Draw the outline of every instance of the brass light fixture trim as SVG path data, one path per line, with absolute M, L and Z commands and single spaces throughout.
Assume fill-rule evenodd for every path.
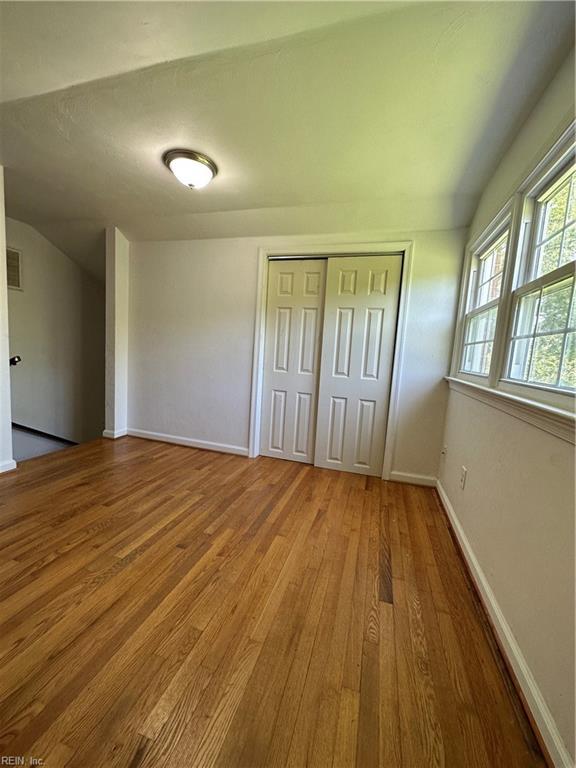
M 162 159 L 165 166 L 185 185 L 191 188 L 199 188 L 204 186 L 216 176 L 218 172 L 218 168 L 213 160 L 204 154 L 194 150 L 184 149 L 170 149 L 163 154 Z M 189 160 L 207 167 L 211 173 L 211 178 L 197 187 L 194 183 L 183 181 L 175 172 L 171 165 L 174 160 L 183 159 Z

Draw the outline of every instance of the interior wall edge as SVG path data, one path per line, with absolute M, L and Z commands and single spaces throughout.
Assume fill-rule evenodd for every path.
M 574 763 L 563 741 L 555 721 L 507 620 L 498 603 L 496 597 L 482 568 L 444 487 L 440 479 L 436 483 L 436 488 L 452 529 L 459 544 L 470 575 L 479 597 L 490 619 L 501 650 L 514 674 L 515 680 L 520 688 L 521 697 L 528 708 L 544 747 L 548 752 L 555 768 L 574 768 Z
M 10 461 L 5 461 L 1 463 L 0 464 L 0 473 L 3 473 L 11 471 L 17 468 L 17 463 L 13 460 L 8 460 Z

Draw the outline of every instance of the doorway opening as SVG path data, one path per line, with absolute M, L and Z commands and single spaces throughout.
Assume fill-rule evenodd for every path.
M 27 223 L 6 216 L 6 246 L 7 296 L 12 434 L 12 454 L 17 462 L 60 450 L 101 436 L 103 427 L 104 383 L 105 285 L 69 256 L 55 246 L 39 231 Z

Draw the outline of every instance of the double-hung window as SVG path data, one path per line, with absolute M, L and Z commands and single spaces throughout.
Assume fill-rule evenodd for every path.
M 524 271 L 525 278 L 513 293 L 513 317 L 505 377 L 508 381 L 561 391 L 570 391 L 576 387 L 576 309 L 574 293 L 574 261 L 576 257 L 576 176 L 574 168 L 570 167 L 544 189 L 535 201 L 532 225 L 533 230 Z
M 488 245 L 476 253 L 472 253 L 468 287 L 467 306 L 464 322 L 464 333 L 460 369 L 463 373 L 488 376 L 490 370 L 498 310 L 509 238 L 509 231 L 507 227 L 494 237 Z
M 576 180 L 574 125 L 572 125 L 531 173 L 495 219 L 467 251 L 451 377 L 480 387 L 504 398 L 567 412 L 573 411 L 576 386 Z

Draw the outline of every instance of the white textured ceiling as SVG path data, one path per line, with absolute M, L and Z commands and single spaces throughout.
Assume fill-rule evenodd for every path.
M 10 25 L 19 30 L 20 50 L 28 48 L 23 16 L 31 25 L 29 45 L 40 40 L 41 69 L 12 45 L 2 52 L 2 93 L 28 97 L 4 104 L 0 109 L 1 162 L 6 166 L 7 214 L 28 222 L 92 271 L 101 273 L 100 238 L 104 225 L 116 224 L 132 239 L 184 239 L 196 237 L 339 231 L 377 227 L 394 229 L 445 228 L 466 225 L 484 183 L 506 143 L 573 44 L 573 3 L 564 2 L 465 2 L 408 4 L 303 4 L 300 17 L 283 4 L 267 3 L 207 3 L 134 3 L 149 24 L 137 23 L 138 13 L 123 3 L 38 3 L 38 21 L 32 24 L 28 3 L 2 3 L 3 35 L 10 39 Z M 180 185 L 159 161 L 164 150 L 177 146 L 195 148 L 213 157 L 221 170 L 212 185 L 194 193 Z M 63 46 L 58 24 L 64 4 L 75 8 L 63 29 L 79 38 Z M 95 55 L 94 41 L 100 41 L 106 28 L 110 38 L 100 57 Z M 117 26 L 110 25 L 110 6 L 120 6 Z M 157 36 L 148 29 L 161 30 L 164 19 L 171 32 Z M 177 27 L 192 23 L 190 37 Z M 42 9 L 55 7 L 53 18 Z

